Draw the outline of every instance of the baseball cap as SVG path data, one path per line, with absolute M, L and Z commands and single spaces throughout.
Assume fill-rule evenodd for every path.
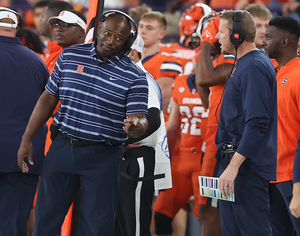
M 0 22 L 0 26 L 15 28 L 17 28 L 18 22 L 17 13 L 14 11 L 8 8 L 2 7 L 0 7 L 0 20 L 3 19 L 10 19 L 14 21 L 14 23 L 10 23 Z
M 57 22 L 57 20 L 60 20 L 66 23 L 75 24 L 76 24 L 82 28 L 82 29 L 86 30 L 86 24 L 83 19 L 82 19 L 76 14 L 68 10 L 63 10 L 65 11 L 61 11 L 60 13 L 57 17 L 53 17 L 49 18 L 48 22 L 52 25 L 53 24 Z
M 144 42 L 140 35 L 137 35 L 137 37 L 133 44 L 132 43 L 131 49 L 135 49 L 139 52 L 142 53 L 144 46 Z

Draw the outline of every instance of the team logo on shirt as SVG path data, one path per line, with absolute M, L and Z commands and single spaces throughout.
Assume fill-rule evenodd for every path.
M 184 87 L 180 87 L 178 91 L 181 93 L 182 93 L 186 90 L 185 89 Z
M 289 78 L 286 77 L 286 79 L 285 77 L 281 84 L 284 85 L 285 85 Z
M 206 38 L 212 39 L 212 36 L 210 32 L 206 29 L 204 33 Z
M 81 74 L 83 72 L 84 66 L 80 65 L 78 65 L 76 72 Z

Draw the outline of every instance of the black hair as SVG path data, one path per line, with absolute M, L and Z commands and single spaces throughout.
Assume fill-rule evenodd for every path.
M 41 45 L 42 43 L 38 35 L 31 30 L 26 28 L 22 28 L 17 34 L 17 38 L 18 36 L 21 40 L 22 44 L 26 46 L 30 49 L 37 53 L 43 54 L 42 46 Z
M 34 9 L 41 7 L 44 7 L 48 5 L 51 1 L 52 0 L 40 0 L 42 1 L 38 1 L 34 6 Z
M 285 31 L 289 33 L 298 37 L 299 39 L 300 35 L 300 26 L 299 22 L 295 19 L 289 16 L 279 16 L 270 20 L 269 25 L 269 26 L 273 26 L 283 31 Z
M 75 14 L 80 18 L 86 23 L 87 21 L 85 16 L 80 12 L 73 9 L 69 9 L 65 10 L 71 12 Z
M 67 2 L 63 1 L 52 1 L 54 2 L 50 2 L 47 6 L 48 10 L 50 10 L 54 15 L 58 16 L 61 11 L 66 10 L 74 9 L 73 5 Z

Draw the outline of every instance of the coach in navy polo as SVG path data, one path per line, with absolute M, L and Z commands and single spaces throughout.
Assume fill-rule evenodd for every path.
M 16 37 L 17 29 L 20 18 L 17 12 L 7 8 L 0 7 L 0 53 L 1 73 L 0 78 L 1 82 L 0 93 L 0 176 L 0 235 L 19 236 L 27 236 L 27 222 L 36 190 L 39 176 L 45 156 L 44 155 L 44 149 L 47 130 L 46 125 L 39 131 L 33 140 L 35 148 L 32 156 L 38 160 L 28 173 L 22 173 L 17 164 L 16 157 L 21 138 L 34 107 L 39 97 L 43 92 L 49 76 L 47 68 L 37 54 L 22 44 L 20 38 Z
M 122 144 L 127 138 L 127 132 L 134 138 L 144 134 L 148 125 L 146 118 L 148 95 L 148 86 L 145 73 L 136 67 L 134 63 L 126 54 L 127 49 L 123 47 L 130 35 L 132 38 L 130 19 L 127 15 L 117 11 L 109 14 L 99 26 L 97 40 L 92 43 L 71 46 L 65 49 L 58 59 L 53 72 L 46 86 L 46 90 L 41 96 L 32 114 L 22 139 L 18 154 L 18 163 L 23 172 L 27 172 L 29 168 L 23 160 L 26 155 L 33 165 L 31 141 L 40 128 L 49 118 L 58 101 L 61 100 L 61 105 L 54 118 L 59 133 L 53 141 L 45 160 L 41 174 L 36 209 L 36 215 L 33 236 L 48 236 L 58 235 L 65 216 L 79 189 L 81 187 L 82 201 L 81 215 L 83 220 L 84 234 L 89 236 L 98 235 L 114 236 L 114 228 L 119 174 L 122 155 Z

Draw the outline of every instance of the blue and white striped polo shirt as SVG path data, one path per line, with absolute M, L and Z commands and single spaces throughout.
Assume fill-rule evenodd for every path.
M 76 45 L 64 49 L 57 61 L 54 70 L 47 83 L 46 90 L 54 96 L 59 96 L 61 103 L 60 107 L 54 118 L 59 130 L 71 136 L 87 140 L 108 142 L 112 144 L 116 144 L 127 140 L 127 135 L 123 129 L 124 121 L 127 115 L 138 113 L 147 113 L 148 91 L 148 85 L 145 73 L 139 68 L 137 68 L 133 61 L 127 56 L 117 55 L 114 60 L 102 61 L 97 54 L 94 42 L 86 44 Z

